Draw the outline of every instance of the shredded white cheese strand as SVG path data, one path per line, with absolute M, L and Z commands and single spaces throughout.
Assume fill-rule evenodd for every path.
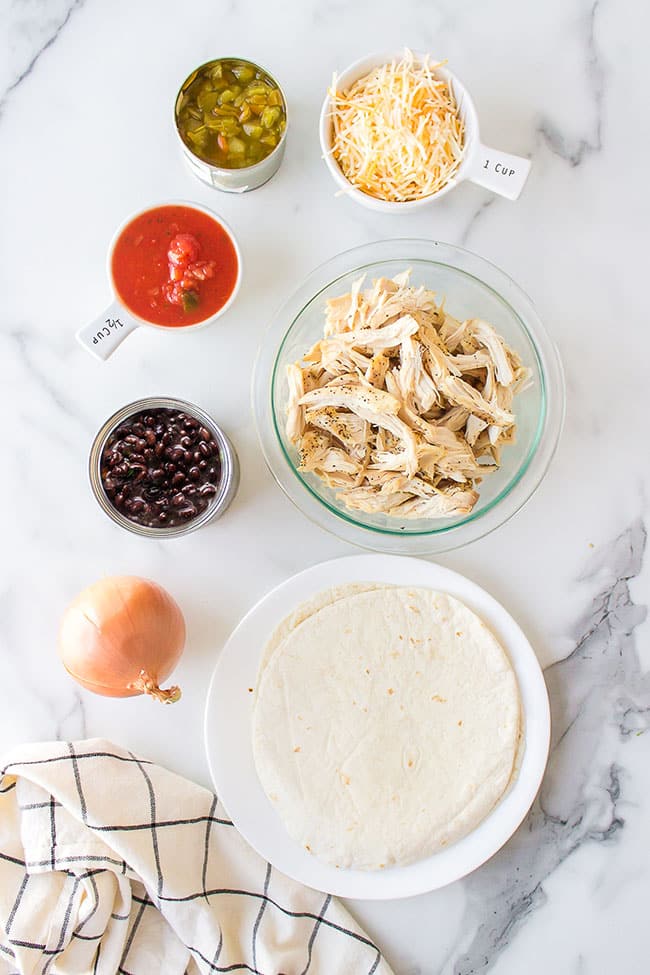
M 427 57 L 417 59 L 407 50 L 402 60 L 379 66 L 344 91 L 337 91 L 335 77 L 329 93 L 332 106 L 333 143 L 332 152 L 343 173 L 353 186 L 374 197 L 393 202 L 416 200 L 437 193 L 454 178 L 462 161 L 464 142 L 464 125 L 449 84 L 435 73 L 445 62 L 432 64 Z

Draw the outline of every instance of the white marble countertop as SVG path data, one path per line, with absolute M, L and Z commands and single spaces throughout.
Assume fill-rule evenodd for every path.
M 262 460 L 248 404 L 252 360 L 271 314 L 316 264 L 355 244 L 393 236 L 425 236 L 463 244 L 500 265 L 530 293 L 561 351 L 567 373 L 568 417 L 559 452 L 540 490 L 522 512 L 492 536 L 439 559 L 488 588 L 525 627 L 547 672 L 554 722 L 552 755 L 541 795 L 526 822 L 499 855 L 468 879 L 436 893 L 401 902 L 351 905 L 400 975 L 641 972 L 647 967 L 650 787 L 647 729 L 650 725 L 650 650 L 644 604 L 648 594 L 648 558 L 644 559 L 650 466 L 645 425 L 648 352 L 646 150 L 650 148 L 644 88 L 637 81 L 645 67 L 649 12 L 631 0 L 537 4 L 439 2 L 273 2 L 100 3 L 95 0 L 14 1 L 0 12 L 0 178 L 1 384 L 6 404 L 2 428 L 0 505 L 5 514 L 0 563 L 0 745 L 58 737 L 107 736 L 208 785 L 201 720 L 206 687 L 218 649 L 243 613 L 272 586 L 309 564 L 354 550 L 307 522 L 276 487 Z M 315 120 L 329 75 L 362 54 L 403 43 L 447 57 L 475 96 L 486 142 L 532 158 L 532 175 L 521 199 L 513 205 L 467 183 L 433 208 L 395 218 L 374 214 L 338 197 L 320 159 Z M 235 441 L 242 464 L 241 492 L 224 519 L 189 537 L 162 543 L 132 537 L 112 524 L 94 503 L 85 474 L 93 434 L 107 416 L 129 400 L 157 392 L 187 397 L 215 415 Z M 105 365 L 92 360 L 73 340 L 74 331 L 109 301 L 104 251 L 115 226 L 129 211 L 166 198 L 192 198 L 215 208 L 236 228 L 247 274 L 237 305 L 222 323 L 188 336 L 136 332 Z M 105 572 L 150 575 L 169 588 L 186 611 L 190 640 L 177 674 L 185 697 L 169 709 L 143 699 L 107 700 L 81 691 L 63 672 L 54 648 L 61 610 L 78 590 Z M 240 197 L 218 194 L 194 180 L 183 164 L 169 120 L 177 85 L 194 65 L 221 53 L 240 53 L 264 63 L 284 84 L 294 114 L 286 158 L 278 176 L 262 189 Z

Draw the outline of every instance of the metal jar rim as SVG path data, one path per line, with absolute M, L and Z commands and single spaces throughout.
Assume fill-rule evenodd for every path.
M 189 73 L 180 86 L 174 101 L 174 127 L 178 138 L 183 148 L 190 156 L 220 175 L 226 176 L 234 173 L 253 174 L 274 157 L 283 151 L 289 125 L 288 103 L 284 90 L 275 77 L 264 67 L 246 58 L 229 55 L 208 60 Z M 178 127 L 177 108 L 179 98 L 192 75 L 196 75 L 206 67 L 224 61 L 240 61 L 264 73 L 277 88 L 282 97 L 285 114 L 285 128 L 278 143 L 267 156 L 252 165 L 235 169 L 224 167 L 220 167 L 204 159 L 193 151 L 183 138 Z
M 107 419 L 95 436 L 89 455 L 89 478 L 93 493 L 102 510 L 119 526 L 139 536 L 161 539 L 186 535 L 196 530 L 224 512 L 235 495 L 239 481 L 239 467 L 236 453 L 228 438 L 208 413 L 188 401 L 166 396 L 144 397 L 127 404 Z M 104 448 L 110 435 L 120 423 L 137 413 L 150 409 L 178 409 L 196 419 L 210 431 L 218 444 L 221 467 L 221 475 L 218 492 L 203 513 L 185 525 L 156 527 L 140 525 L 121 514 L 110 501 L 103 487 L 101 476 L 101 460 Z

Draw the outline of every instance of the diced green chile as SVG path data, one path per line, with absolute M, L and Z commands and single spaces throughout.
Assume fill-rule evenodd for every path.
M 251 63 L 234 59 L 223 59 L 208 64 L 190 76 L 179 96 L 176 107 L 176 119 L 179 133 L 192 152 L 207 162 L 223 168 L 243 168 L 257 163 L 271 153 L 278 144 L 286 126 L 286 110 L 282 93 L 270 77 Z

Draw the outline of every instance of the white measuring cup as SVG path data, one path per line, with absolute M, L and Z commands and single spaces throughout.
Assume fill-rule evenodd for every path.
M 456 175 L 436 193 L 415 200 L 399 202 L 378 199 L 354 187 L 342 172 L 332 153 L 331 99 L 328 93 L 323 103 L 320 118 L 320 141 L 324 159 L 332 177 L 345 194 L 364 206 L 375 211 L 395 213 L 418 209 L 437 201 L 463 181 L 468 180 L 510 200 L 516 200 L 524 187 L 531 165 L 528 159 L 488 147 L 480 141 L 478 119 L 475 106 L 467 90 L 457 77 L 444 67 L 438 67 L 433 74 L 449 83 L 464 124 L 465 141 L 462 161 Z M 336 77 L 336 90 L 344 90 L 376 68 L 404 57 L 404 50 L 397 52 L 373 54 L 357 60 Z M 414 61 L 424 61 L 427 55 L 413 51 Z
M 107 258 L 107 273 L 113 297 L 112 301 L 99 316 L 80 328 L 75 336 L 80 345 L 100 361 L 106 361 L 124 340 L 138 327 L 160 331 L 178 333 L 194 332 L 211 324 L 225 314 L 235 300 L 241 283 L 242 261 L 240 249 L 233 231 L 224 219 L 208 208 L 195 202 L 173 199 L 154 204 L 131 213 L 117 228 L 108 247 Z M 130 223 L 139 216 L 167 206 L 180 206 L 199 211 L 210 217 L 226 232 L 234 248 L 237 261 L 237 275 L 234 287 L 226 302 L 215 312 L 198 322 L 192 324 L 176 326 L 162 325 L 142 318 L 126 305 L 119 295 L 114 281 L 112 262 L 116 243 Z

